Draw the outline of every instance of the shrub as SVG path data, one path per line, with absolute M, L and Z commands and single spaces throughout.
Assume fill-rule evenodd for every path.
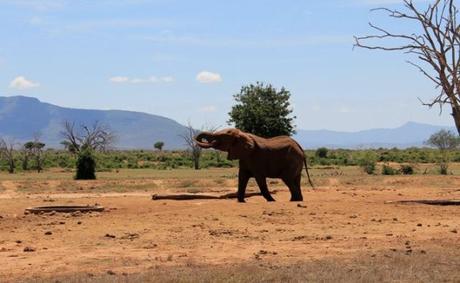
M 320 158 L 327 158 L 328 150 L 327 148 L 323 147 L 316 149 L 315 155 Z
M 359 166 L 368 174 L 373 174 L 375 173 L 376 165 L 376 159 L 377 159 L 375 155 L 369 152 L 367 152 L 359 161 Z
M 366 173 L 370 175 L 374 174 L 375 172 L 376 167 L 376 163 L 374 162 L 368 162 L 368 163 L 361 165 L 361 166 Z
M 87 180 L 96 179 L 95 170 L 96 172 L 96 165 L 95 158 L 94 158 L 92 150 L 88 148 L 87 148 L 79 152 L 78 155 L 76 163 L 77 170 L 76 174 L 75 179 L 80 180 Z
M 414 174 L 414 170 L 412 166 L 410 165 L 401 165 L 400 172 L 404 175 L 412 175 Z
M 448 164 L 446 163 L 441 162 L 440 164 L 440 168 L 439 171 L 441 175 L 448 175 Z
M 383 164 L 382 171 L 382 175 L 395 175 L 397 174 L 397 170 L 396 170 L 390 166 L 386 164 L 384 166 Z

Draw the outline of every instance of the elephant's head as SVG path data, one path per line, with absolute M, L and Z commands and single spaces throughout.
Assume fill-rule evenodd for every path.
M 246 156 L 249 156 L 255 146 L 254 139 L 248 134 L 241 131 L 237 129 L 225 129 L 220 131 L 214 132 L 203 132 L 194 138 L 197 145 L 203 148 L 213 148 L 219 150 L 228 152 L 228 159 L 231 160 L 239 159 Z

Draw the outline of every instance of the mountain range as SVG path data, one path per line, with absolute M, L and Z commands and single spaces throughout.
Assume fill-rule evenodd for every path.
M 166 149 L 180 149 L 185 148 L 184 142 L 181 136 L 186 133 L 187 128 L 174 120 L 161 116 L 138 112 L 117 110 L 93 110 L 66 108 L 42 102 L 35 98 L 19 96 L 0 97 L 0 137 L 12 139 L 18 142 L 25 142 L 31 140 L 34 134 L 40 132 L 42 141 L 49 147 L 59 148 L 62 140 L 61 133 L 64 121 L 74 121 L 76 125 L 83 124 L 90 125 L 96 121 L 110 126 L 117 136 L 116 148 L 123 149 L 152 149 L 155 141 L 163 141 Z M 358 148 L 397 147 L 402 148 L 414 146 L 423 146 L 424 141 L 428 139 L 431 134 L 442 129 L 447 129 L 456 132 L 454 128 L 424 124 L 412 122 L 408 122 L 400 127 L 392 129 L 373 129 L 356 132 L 342 132 L 326 130 L 298 130 L 294 138 L 305 148 L 327 147 L 332 148 Z

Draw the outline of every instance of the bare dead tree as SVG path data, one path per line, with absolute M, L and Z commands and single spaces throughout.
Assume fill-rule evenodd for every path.
M 440 93 L 430 102 L 421 102 L 425 105 L 431 107 L 438 104 L 441 112 L 445 104 L 450 106 L 457 130 L 460 135 L 460 27 L 457 21 L 458 10 L 455 4 L 457 0 L 435 0 L 424 8 L 416 7 L 412 0 L 403 0 L 404 11 L 381 8 L 374 9 L 371 11 L 381 11 L 387 13 L 389 17 L 410 23 L 415 23 L 418 28 L 411 33 L 395 33 L 369 22 L 370 27 L 377 32 L 374 35 L 355 37 L 355 46 L 367 49 L 389 51 L 401 51 L 417 60 L 406 61 L 416 68 L 426 77 L 434 83 Z M 380 45 L 380 41 L 385 41 L 387 45 Z
M 93 125 L 89 126 L 85 125 L 81 125 L 77 128 L 74 122 L 65 121 L 63 125 L 63 130 L 61 131 L 61 135 L 64 139 L 62 143 L 71 153 L 76 153 L 80 152 L 84 148 L 88 148 L 92 150 L 105 151 L 110 148 L 116 140 L 116 136 L 112 130 L 106 125 L 100 123 L 96 121 Z
M 194 129 L 189 120 L 187 127 L 187 132 L 182 135 L 180 135 L 184 141 L 192 157 L 192 158 L 194 165 L 194 169 L 199 171 L 200 167 L 200 161 L 202 150 L 202 148 L 197 145 L 195 141 L 195 137 L 202 131 L 205 131 L 203 130 L 214 132 L 217 128 L 218 127 L 210 126 L 205 126 L 201 128 L 201 130 Z
M 182 134 L 181 136 L 185 143 L 191 155 L 194 165 L 194 169 L 199 171 L 200 167 L 200 159 L 202 151 L 202 149 L 195 143 L 194 138 L 199 132 L 198 130 L 194 129 L 190 122 L 188 122 L 186 133 Z
M 10 142 L 5 141 L 3 138 L 0 138 L 0 158 L 2 158 L 6 160 L 8 164 L 8 172 L 12 174 L 15 170 L 15 163 L 14 156 L 15 146 L 14 142 L 10 141 Z

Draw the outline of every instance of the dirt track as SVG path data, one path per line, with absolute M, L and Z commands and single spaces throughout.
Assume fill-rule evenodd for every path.
M 364 254 L 373 257 L 380 254 L 405 253 L 409 257 L 415 254 L 430 255 L 432 251 L 460 254 L 457 249 L 460 245 L 460 206 L 445 206 L 385 204 L 385 201 L 422 198 L 427 199 L 460 199 L 460 190 L 419 186 L 423 181 L 412 182 L 393 180 L 386 185 L 369 187 L 358 187 L 340 183 L 332 178 L 327 184 L 315 190 L 304 189 L 304 203 L 290 203 L 287 188 L 274 196 L 278 202 L 268 204 L 261 196 L 248 199 L 246 204 L 240 204 L 233 200 L 159 201 L 151 201 L 149 192 L 115 194 L 42 194 L 28 195 L 15 192 L 12 183 L 2 184 L 5 190 L 0 193 L 0 279 L 9 281 L 35 277 L 45 278 L 57 275 L 80 273 L 101 274 L 110 270 L 119 274 L 140 272 L 149 268 L 161 266 L 215 265 L 254 262 L 285 264 L 328 258 L 348 259 Z M 77 204 L 90 204 L 99 203 L 108 209 L 104 212 L 81 215 L 58 214 L 50 215 L 24 215 L 24 208 L 31 206 Z M 25 247 L 30 247 L 35 251 L 25 252 Z

